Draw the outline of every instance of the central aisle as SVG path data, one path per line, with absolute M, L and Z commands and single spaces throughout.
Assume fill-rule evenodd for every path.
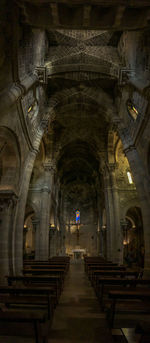
M 107 323 L 105 319 L 105 314 L 101 313 L 99 305 L 92 288 L 84 271 L 84 266 L 83 262 L 79 263 L 70 265 L 70 269 L 65 281 L 64 289 L 60 299 L 59 304 L 56 309 L 50 334 L 50 343 L 76 343 L 80 342 L 93 343 L 104 343 L 102 342 L 112 343 L 111 336 L 107 327 Z

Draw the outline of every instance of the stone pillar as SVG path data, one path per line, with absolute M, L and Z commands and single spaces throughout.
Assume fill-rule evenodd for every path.
M 101 238 L 101 233 L 99 228 L 98 227 L 97 234 L 97 255 L 100 256 L 102 255 Z
M 19 198 L 18 205 L 16 209 L 15 217 L 14 222 L 14 230 L 12 239 L 13 241 L 13 250 L 12 254 L 13 268 L 13 272 L 17 275 L 22 274 L 23 264 L 23 232 L 24 220 L 25 210 L 28 193 L 30 181 L 31 176 L 36 156 L 37 156 L 38 150 L 44 130 L 46 125 L 47 125 L 47 121 L 45 119 L 45 121 L 41 123 L 41 125 L 37 131 L 37 134 L 34 145 L 34 149 L 30 151 L 25 162 L 22 177 Z
M 111 189 L 110 184 L 110 177 L 107 169 L 106 167 L 103 173 L 104 183 L 105 205 L 106 213 L 107 231 L 107 259 L 109 260 L 113 260 L 113 255 L 114 251 L 113 247 L 114 237 L 113 239 L 114 233 L 114 225 L 113 206 L 113 202 Z
M 17 199 L 17 197 L 14 191 L 9 190 L 5 190 L 0 192 L 0 278 L 1 282 L 5 283 L 6 282 L 5 275 L 9 275 L 11 271 L 11 261 L 12 241 L 12 234 L 14 214 L 14 209 L 16 205 Z
M 102 255 L 106 260 L 107 254 L 107 238 L 106 227 L 102 226 L 101 231 L 102 246 Z
M 110 180 L 112 196 L 113 204 L 113 209 L 114 225 L 113 232 L 114 232 L 113 236 L 112 253 L 114 262 L 120 263 L 120 265 L 123 261 L 123 242 L 122 233 L 120 225 L 120 212 L 119 197 L 118 190 L 116 182 L 115 172 L 116 166 L 115 164 L 110 164 L 108 165 L 110 176 Z
M 34 219 L 33 221 L 32 219 L 33 228 L 35 236 L 34 239 L 35 237 L 35 260 L 39 260 L 39 240 L 37 239 L 39 234 L 39 226 L 40 220 L 38 219 Z
M 53 179 L 55 167 L 54 161 L 50 161 L 52 162 L 46 163 L 44 165 L 44 184 L 42 189 L 41 198 L 41 207 L 40 218 L 39 239 L 39 259 L 42 260 L 48 260 L 49 254 L 49 233 L 50 219 L 51 199 L 51 195 L 53 184 Z
M 57 256 L 56 255 L 57 247 L 56 247 L 57 231 L 55 227 L 54 229 L 50 229 L 49 236 L 50 234 L 50 252 L 49 257 Z

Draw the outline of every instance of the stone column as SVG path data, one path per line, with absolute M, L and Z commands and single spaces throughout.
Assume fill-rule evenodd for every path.
M 110 178 L 109 173 L 107 168 L 105 168 L 104 172 L 103 170 L 104 185 L 105 203 L 106 214 L 107 230 L 107 259 L 112 260 L 113 260 L 113 255 L 114 251 L 113 247 L 114 237 L 114 225 L 113 206 L 113 202 L 111 189 L 110 184 Z
M 100 228 L 98 228 L 97 233 L 97 255 L 100 256 L 102 255 L 101 238 L 101 235 Z
M 23 264 L 23 232 L 24 220 L 25 210 L 28 193 L 30 181 L 31 176 L 34 164 L 38 151 L 42 136 L 46 125 L 47 125 L 47 121 L 46 120 L 41 123 L 41 125 L 37 131 L 37 135 L 34 144 L 34 149 L 30 151 L 25 162 L 22 177 L 20 190 L 19 197 L 18 205 L 16 209 L 15 217 L 14 222 L 14 230 L 12 239 L 13 241 L 13 250 L 12 254 L 13 268 L 13 272 L 18 275 L 18 274 L 22 274 Z
M 56 247 L 57 232 L 56 227 L 53 229 L 52 228 L 49 234 L 50 234 L 50 257 L 56 256 L 56 250 L 57 252 Z
M 0 192 L 0 280 L 4 283 L 6 282 L 5 275 L 9 275 L 11 271 L 11 261 L 12 241 L 12 235 L 14 211 L 17 201 L 17 197 L 14 191 L 9 190 L 5 190 Z
M 39 240 L 37 239 L 39 234 L 39 226 L 40 220 L 38 219 L 34 219 L 33 221 L 32 219 L 33 228 L 35 236 L 35 260 L 39 260 Z
M 110 164 L 108 165 L 110 176 L 110 180 L 112 196 L 113 204 L 113 209 L 114 225 L 113 232 L 114 232 L 113 236 L 112 253 L 114 262 L 121 263 L 123 262 L 123 242 L 122 233 L 120 225 L 120 210 L 119 199 L 118 188 L 117 188 L 115 172 L 116 166 L 115 164 Z
M 53 184 L 53 178 L 55 169 L 55 165 L 54 161 L 50 161 L 52 162 L 45 163 L 44 166 L 44 184 L 42 189 L 41 198 L 41 209 L 40 218 L 39 239 L 39 256 L 40 260 L 48 260 L 49 254 L 49 233 L 50 219 L 51 199 L 51 195 Z

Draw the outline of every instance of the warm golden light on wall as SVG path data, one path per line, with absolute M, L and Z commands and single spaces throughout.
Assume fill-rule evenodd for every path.
M 123 245 L 128 245 L 130 243 L 128 238 L 128 240 L 124 239 L 126 240 L 123 240 Z

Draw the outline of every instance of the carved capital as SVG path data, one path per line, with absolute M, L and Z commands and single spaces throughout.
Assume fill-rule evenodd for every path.
M 37 75 L 38 79 L 41 84 L 47 84 L 47 71 L 46 67 L 42 66 L 44 67 L 36 67 L 35 70 L 35 74 Z
M 32 219 L 32 223 L 34 231 L 36 231 L 38 224 L 39 226 L 40 220 L 38 219 L 34 219 L 33 221 Z
M 46 171 L 50 171 L 48 172 L 54 173 L 56 170 L 56 161 L 54 160 L 50 160 L 52 161 L 48 161 L 48 162 L 43 164 L 44 170 Z
M 0 212 L 8 211 L 11 207 L 12 209 L 16 206 L 18 198 L 18 197 L 14 191 L 12 190 L 0 190 Z
M 41 190 L 41 192 L 46 193 L 50 193 L 50 189 L 49 186 L 45 185 L 44 185 Z
M 133 69 L 122 68 L 120 69 L 119 78 L 119 83 L 122 87 L 123 86 L 129 83 L 130 79 L 135 77 L 136 75 L 136 71 Z

